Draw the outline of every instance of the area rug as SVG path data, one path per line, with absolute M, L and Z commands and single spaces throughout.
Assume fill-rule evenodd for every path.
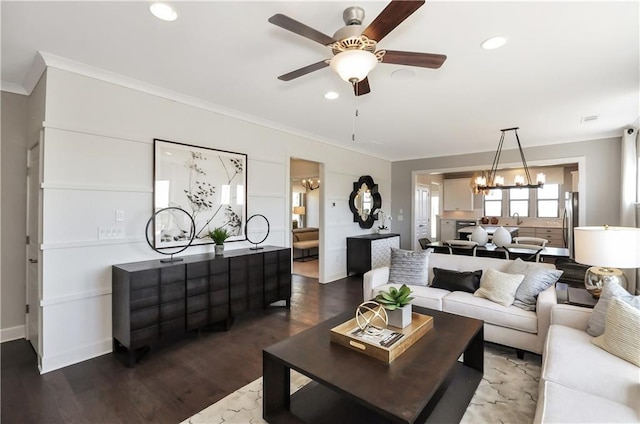
M 517 359 L 514 350 L 495 345 L 486 345 L 485 350 L 484 376 L 461 422 L 465 424 L 490 423 L 532 423 L 537 400 L 537 394 L 540 371 L 540 356 L 527 354 L 524 360 Z M 262 419 L 262 378 L 259 378 L 184 421 L 182 424 L 206 424 L 230 423 L 237 424 L 261 424 L 266 422 Z M 309 382 L 308 378 L 292 370 L 291 379 L 291 394 Z
M 305 277 L 317 279 L 318 277 L 318 273 L 319 263 L 317 259 L 313 260 L 305 261 L 293 261 L 293 268 L 292 273 L 298 275 L 304 276 Z

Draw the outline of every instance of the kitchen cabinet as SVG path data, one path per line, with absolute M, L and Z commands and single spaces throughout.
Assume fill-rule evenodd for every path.
M 452 219 L 440 219 L 439 239 L 440 241 L 453 240 L 457 238 L 456 229 L 456 220 Z
M 548 240 L 547 246 L 552 247 L 564 247 L 564 241 L 562 232 L 562 228 L 548 227 L 520 227 L 518 236 L 523 237 L 534 237 L 543 238 Z
M 445 179 L 443 183 L 443 194 L 444 198 L 443 203 L 443 207 L 445 211 L 473 211 L 473 195 L 470 190 L 469 185 L 469 179 L 464 178 L 462 179 Z
M 536 227 L 535 232 L 535 237 L 544 238 L 548 240 L 547 246 L 552 247 L 564 247 L 564 242 L 563 237 L 562 228 Z

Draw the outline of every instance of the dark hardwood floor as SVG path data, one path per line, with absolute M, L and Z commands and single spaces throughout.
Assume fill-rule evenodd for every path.
M 262 349 L 289 336 L 297 333 L 346 310 L 353 309 L 362 301 L 362 276 L 357 276 L 322 285 L 315 280 L 294 275 L 291 310 L 274 306 L 264 311 L 248 313 L 238 317 L 229 331 L 206 331 L 199 334 L 195 333 L 183 340 L 154 350 L 140 361 L 135 368 L 127 368 L 110 354 L 42 375 L 38 373 L 35 355 L 27 341 L 21 340 L 1 344 L 1 424 L 20 423 L 133 423 L 141 422 L 178 423 L 231 393 L 262 375 Z

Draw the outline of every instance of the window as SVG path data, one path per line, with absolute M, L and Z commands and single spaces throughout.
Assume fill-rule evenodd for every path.
M 484 202 L 485 216 L 495 216 L 499 217 L 502 216 L 502 190 L 496 189 L 497 190 L 492 190 L 484 196 Z
M 509 216 L 513 216 L 516 212 L 520 217 L 529 217 L 529 188 L 510 188 L 509 191 Z
M 537 188 L 537 217 L 554 218 L 559 217 L 559 184 L 546 184 L 541 188 Z

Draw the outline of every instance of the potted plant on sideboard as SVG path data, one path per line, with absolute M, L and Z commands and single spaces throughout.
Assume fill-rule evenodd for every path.
M 395 327 L 404 328 L 410 324 L 412 320 L 412 306 L 410 302 L 415 298 L 409 296 L 412 292 L 410 288 L 404 283 L 400 288 L 390 287 L 388 291 L 382 291 L 376 296 L 375 300 L 383 306 L 388 312 L 388 324 Z
M 209 232 L 209 237 L 214 241 L 215 245 L 215 254 L 218 255 L 223 254 L 224 250 L 224 243 L 228 237 L 229 238 L 231 234 L 224 228 L 220 227 L 216 227 L 214 230 Z

